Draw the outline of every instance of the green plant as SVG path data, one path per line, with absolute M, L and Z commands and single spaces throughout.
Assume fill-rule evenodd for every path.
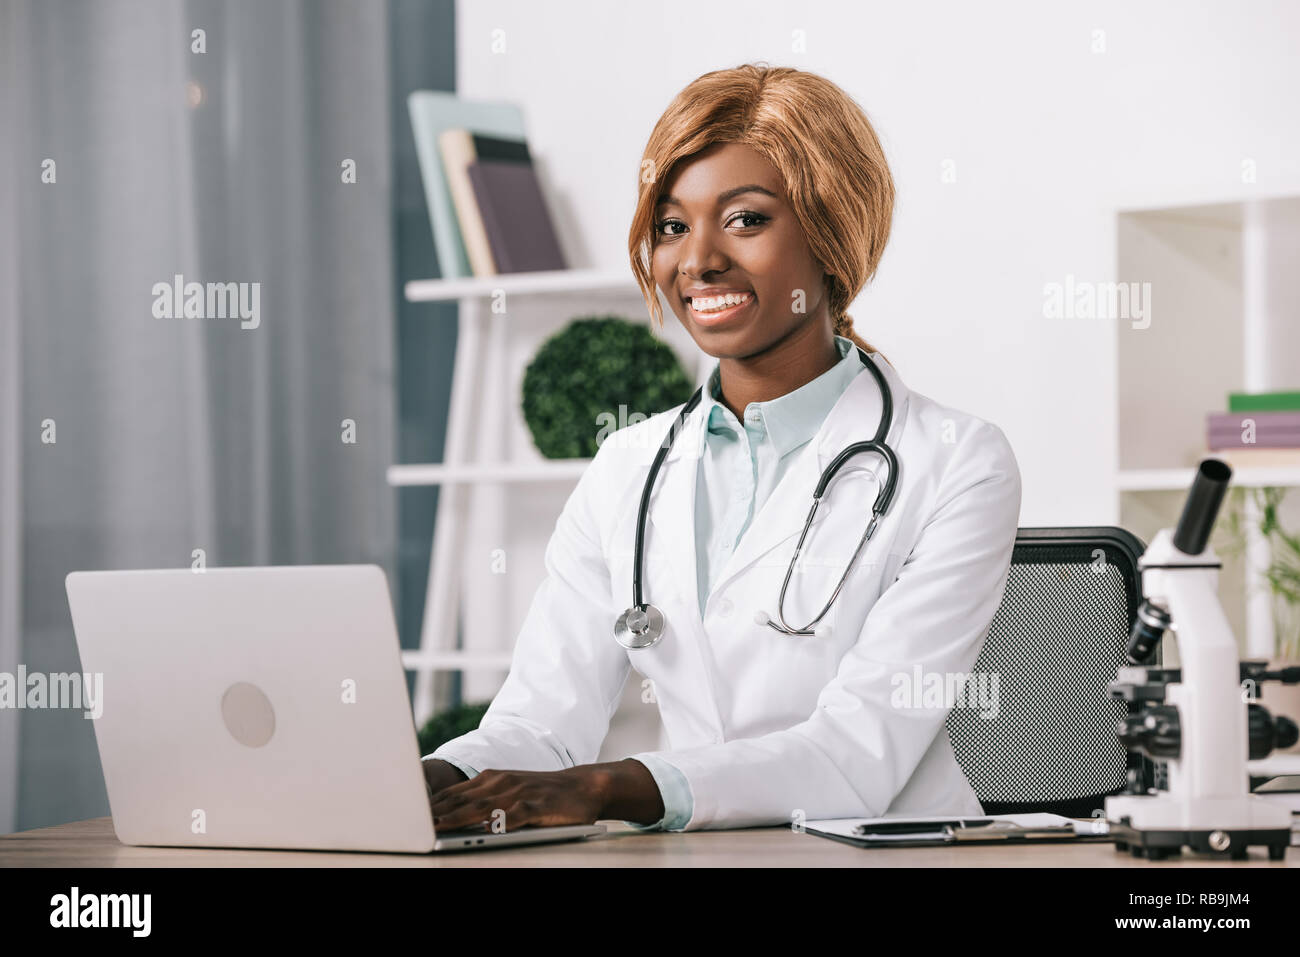
M 614 430 L 687 401 L 694 387 L 672 349 L 654 336 L 648 326 L 613 316 L 578 318 L 543 344 L 525 372 L 522 388 L 522 411 L 537 447 L 546 458 L 588 458 L 594 456 L 603 437 Z
M 465 704 L 433 715 L 417 733 L 417 737 L 421 755 L 428 755 L 445 743 L 478 728 L 484 714 L 489 706 L 488 702 L 473 704 Z
M 1234 554 L 1241 554 L 1245 548 L 1245 505 L 1248 498 L 1254 507 L 1257 517 L 1256 528 L 1268 545 L 1270 558 L 1268 566 L 1262 571 L 1262 580 L 1272 594 L 1275 625 L 1276 655 L 1285 660 L 1300 660 L 1300 536 L 1290 532 L 1281 525 L 1278 514 L 1288 489 L 1275 487 L 1230 488 L 1229 505 L 1222 524 L 1226 539 L 1223 551 Z

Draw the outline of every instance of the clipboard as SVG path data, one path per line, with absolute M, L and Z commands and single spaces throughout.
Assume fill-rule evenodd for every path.
M 1115 840 L 1104 820 L 1067 818 L 1059 815 L 1036 813 L 1012 815 L 993 815 L 977 818 L 934 817 L 928 818 L 857 818 L 807 821 L 803 829 L 807 833 L 863 848 L 952 846 L 1000 844 L 1110 843 Z

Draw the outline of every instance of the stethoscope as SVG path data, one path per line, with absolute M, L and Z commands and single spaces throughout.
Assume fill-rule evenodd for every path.
M 845 448 L 824 470 L 814 492 L 813 501 L 782 585 L 778 606 L 779 624 L 761 611 L 754 616 L 757 623 L 766 624 L 782 634 L 811 636 L 817 633 L 816 627 L 829 610 L 842 588 L 859 555 L 893 501 L 898 470 L 897 457 L 885 440 L 892 417 L 892 394 L 881 372 L 862 349 L 857 349 L 860 359 L 876 378 L 882 399 L 881 419 L 874 439 L 853 444 Z M 875 452 L 884 459 L 888 467 L 888 475 L 873 505 L 871 519 L 832 595 L 816 618 L 802 628 L 791 628 L 785 619 L 783 610 L 787 589 L 820 501 L 830 481 L 849 458 L 864 452 Z M 654 645 L 662 637 L 665 621 L 663 613 L 655 605 L 643 602 L 642 584 L 643 544 L 650 498 L 657 474 L 686 418 L 702 399 L 702 386 L 694 394 L 677 417 L 650 468 L 640 501 L 633 565 L 633 605 L 620 615 L 614 626 L 615 639 L 627 649 L 639 649 Z

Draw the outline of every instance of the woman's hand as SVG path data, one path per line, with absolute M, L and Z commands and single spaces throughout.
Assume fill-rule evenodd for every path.
M 662 818 L 665 809 L 656 782 L 645 765 L 633 758 L 615 762 L 579 766 L 554 772 L 484 770 L 474 778 L 433 789 L 431 804 L 436 829 L 455 830 L 485 825 L 488 829 L 513 831 L 525 827 L 591 824 L 598 820 L 612 818 L 650 824 Z
M 528 826 L 552 826 L 593 823 L 602 815 L 605 801 L 600 773 L 594 771 L 594 764 L 552 772 L 485 770 L 473 778 L 444 788 L 434 794 L 431 800 L 435 829 L 452 830 L 482 826 L 495 832 L 516 830 Z
M 432 758 L 422 760 L 422 766 L 430 799 L 447 787 L 468 780 L 467 775 L 454 765 L 441 759 Z

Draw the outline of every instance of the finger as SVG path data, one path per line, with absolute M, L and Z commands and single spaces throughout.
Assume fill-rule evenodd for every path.
M 544 826 L 545 819 L 536 801 L 525 799 L 517 800 L 507 808 L 505 814 L 505 826 L 507 831 L 514 831 L 527 827 Z
M 475 800 L 434 815 L 434 829 L 451 830 L 475 827 L 486 824 L 490 825 L 499 803 L 486 798 Z
M 501 790 L 505 784 L 501 779 L 495 776 L 484 779 L 482 774 L 472 779 L 454 785 L 434 793 L 431 800 L 431 806 L 436 811 L 458 806 L 465 801 L 490 795 Z
M 451 813 L 466 806 L 472 806 L 479 802 L 493 808 L 500 807 L 512 800 L 514 787 L 498 783 L 490 787 L 485 786 L 473 791 L 462 791 L 455 794 L 440 792 L 434 796 L 430 803 L 430 807 L 435 816 Z
M 493 782 L 493 778 L 483 779 L 485 775 L 481 774 L 463 781 L 458 781 L 439 790 L 436 794 L 457 794 L 462 795 L 468 792 L 472 792 L 484 786 Z

